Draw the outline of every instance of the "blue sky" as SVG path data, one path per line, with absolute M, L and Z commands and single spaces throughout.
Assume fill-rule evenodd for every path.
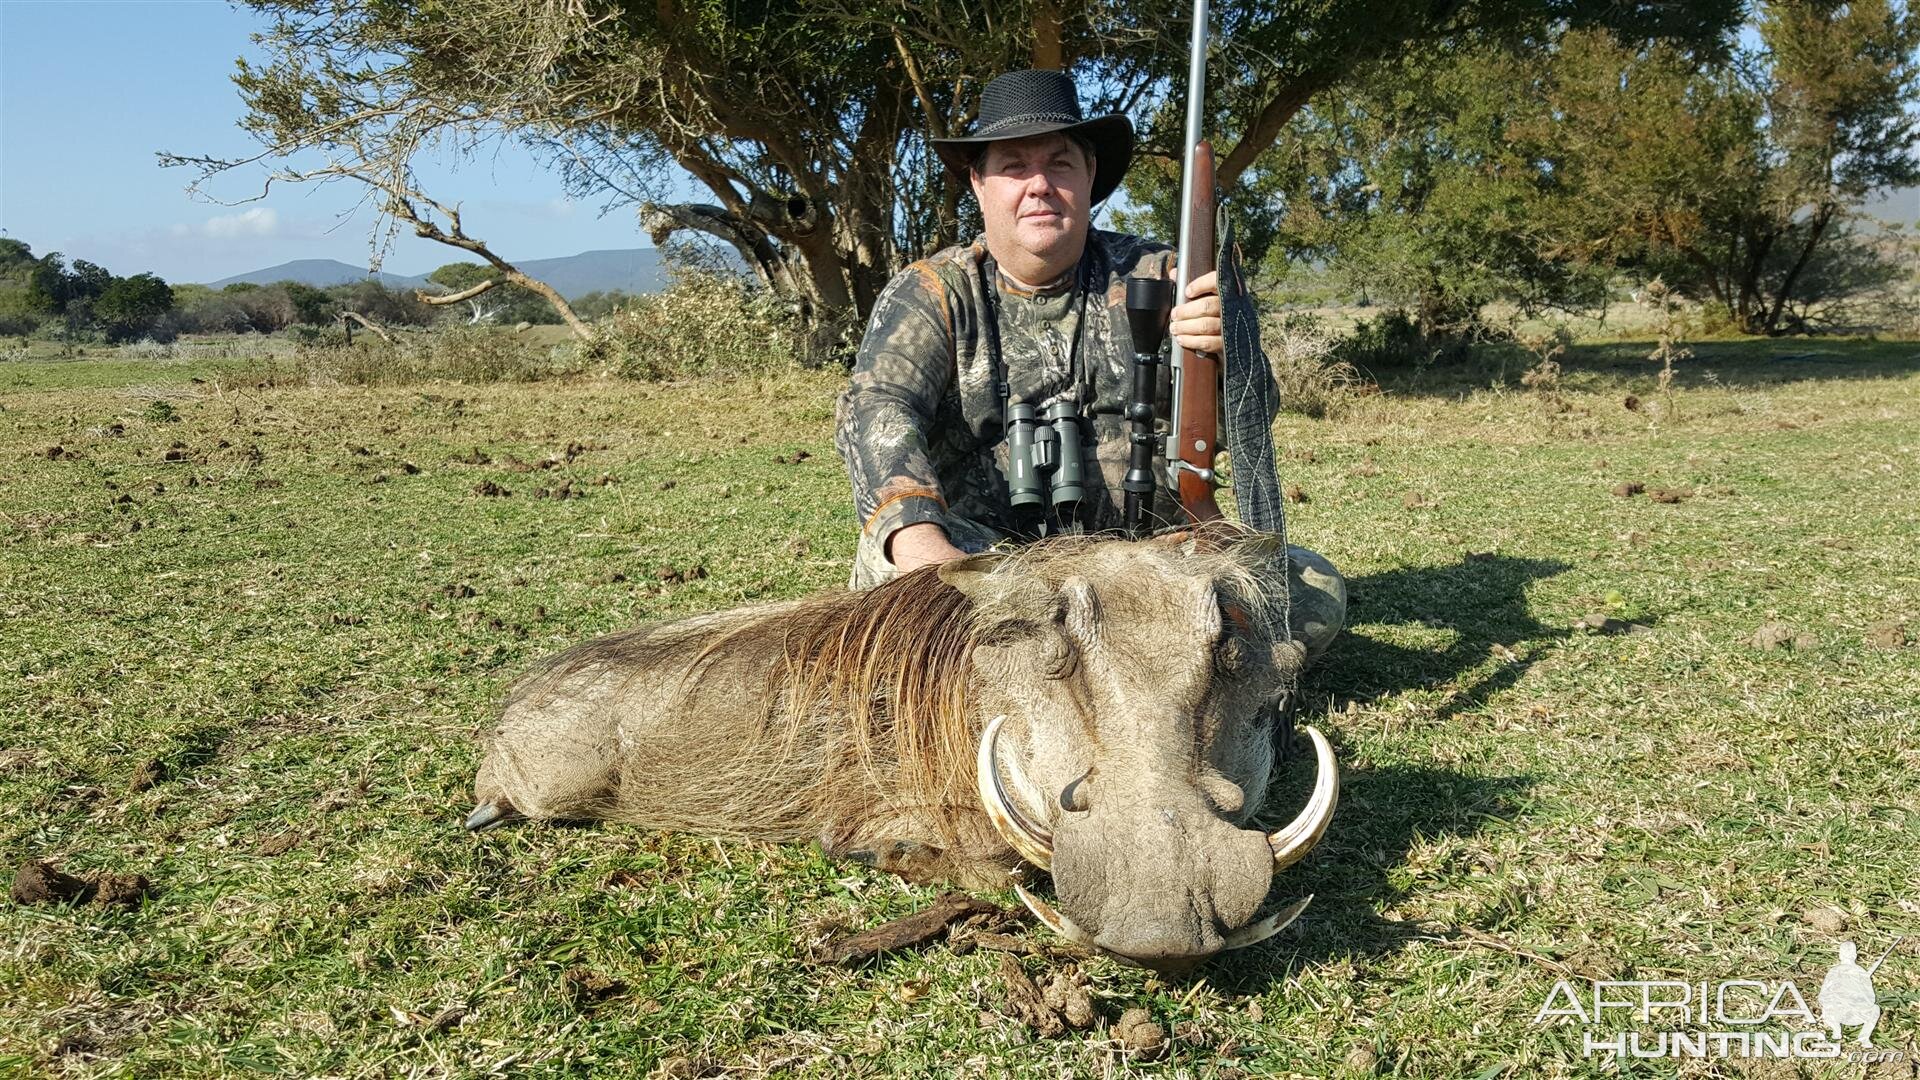
M 155 150 L 240 157 L 256 147 L 235 124 L 243 109 L 230 79 L 236 57 L 258 55 L 248 36 L 265 27 L 257 15 L 219 0 L 0 0 L 0 229 L 42 254 L 53 250 L 93 261 L 120 275 L 150 270 L 173 282 L 208 281 L 298 258 L 329 258 L 367 266 L 372 215 L 364 209 L 352 213 L 359 193 L 343 184 L 276 187 L 265 201 L 226 206 L 187 195 L 188 172 L 158 167 Z M 598 205 L 565 200 L 557 178 L 520 149 L 510 148 L 455 168 L 424 162 L 425 188 L 439 199 L 461 201 L 466 229 L 512 259 L 553 258 L 592 249 L 648 246 L 629 210 L 600 217 Z M 402 234 L 395 242 L 383 268 L 402 274 L 422 273 L 463 256 L 458 251 Z M 229 176 L 213 190 L 220 198 L 237 201 L 258 191 L 254 180 Z

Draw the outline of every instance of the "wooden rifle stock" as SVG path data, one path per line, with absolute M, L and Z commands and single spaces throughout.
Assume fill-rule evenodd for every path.
M 1195 523 L 1223 518 L 1215 498 L 1214 467 L 1217 453 L 1221 357 L 1185 349 L 1175 343 L 1177 379 L 1172 428 L 1175 445 L 1168 457 L 1183 464 L 1174 466 L 1175 492 L 1187 519 Z M 1183 276 L 1189 283 L 1215 270 L 1215 167 L 1211 144 L 1202 140 L 1194 150 L 1192 189 L 1182 194 L 1189 202 L 1189 233 L 1185 247 L 1191 263 Z M 1175 305 L 1186 302 L 1186 296 L 1175 296 Z

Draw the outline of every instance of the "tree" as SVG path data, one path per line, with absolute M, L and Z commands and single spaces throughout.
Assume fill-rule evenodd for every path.
M 1146 121 L 1144 153 L 1165 160 L 1178 143 L 1176 93 L 1184 83 L 1187 29 L 1161 5 L 991 1 L 970 5 L 918 5 L 899 0 L 672 0 L 528 5 L 511 0 L 429 3 L 424 0 L 247 0 L 275 21 L 262 40 L 271 58 L 238 74 L 249 128 L 277 161 L 315 151 L 330 160 L 324 168 L 281 171 L 283 180 L 352 178 L 369 186 L 384 229 L 450 213 L 420 193 L 411 162 L 426 148 L 473 154 L 498 137 L 526 141 L 553 159 L 576 194 L 613 207 L 634 205 L 656 242 L 689 230 L 729 243 L 766 285 L 790 300 L 810 324 L 816 357 L 840 343 L 902 261 L 954 240 L 965 217 L 965 192 L 926 150 L 924 131 L 942 135 L 970 124 L 982 82 L 1003 69 L 1031 65 L 1071 67 L 1099 111 L 1125 110 Z M 1736 0 L 1608 2 L 1525 0 L 1430 0 L 1338 5 L 1296 2 L 1226 8 L 1219 13 L 1211 101 L 1215 131 L 1237 134 L 1222 147 L 1221 183 L 1230 190 L 1305 103 L 1362 65 L 1419 39 L 1447 45 L 1495 35 L 1521 40 L 1564 22 L 1604 22 L 1642 36 L 1670 33 L 1705 42 L 1717 41 L 1739 7 Z M 708 191 L 713 201 L 670 204 L 660 198 L 676 165 Z M 213 175 L 236 163 L 171 156 Z M 421 233 L 441 240 L 461 236 L 454 227 Z
M 1853 236 L 1849 217 L 1867 193 L 1913 176 L 1913 21 L 1882 4 L 1843 7 L 1787 0 L 1763 8 L 1753 35 L 1762 48 L 1728 57 L 1685 41 L 1636 41 L 1599 27 L 1552 32 L 1523 48 L 1492 39 L 1467 49 L 1414 48 L 1367 68 L 1296 115 L 1277 144 L 1241 181 L 1246 199 L 1237 214 L 1253 251 L 1273 244 L 1273 263 L 1307 259 L 1349 288 L 1409 309 L 1423 332 L 1471 326 L 1488 299 L 1512 299 L 1525 311 L 1599 307 L 1609 279 L 1621 271 L 1664 281 L 1724 307 L 1743 330 L 1769 332 L 1805 324 L 1814 301 L 1883 284 L 1893 270 L 1875 265 L 1885 247 Z M 1154 202 L 1147 214 L 1172 212 Z
M 110 341 L 136 340 L 149 334 L 163 316 L 174 309 L 174 295 L 167 283 L 152 273 L 141 273 L 127 277 L 112 278 L 93 301 L 92 314 Z
M 1537 133 L 1536 146 L 1551 140 L 1569 197 L 1553 227 L 1578 257 L 1612 260 L 1723 306 L 1739 329 L 1751 333 L 1781 333 L 1816 279 L 1828 287 L 1848 276 L 1830 261 L 1859 257 L 1845 240 L 1860 204 L 1879 190 L 1920 181 L 1919 121 L 1912 110 L 1920 101 L 1920 17 L 1879 0 L 1837 5 L 1820 0 L 1777 0 L 1761 9 L 1756 28 L 1761 45 L 1728 70 L 1700 70 L 1669 51 L 1641 52 L 1598 38 L 1565 55 L 1553 96 L 1562 124 Z

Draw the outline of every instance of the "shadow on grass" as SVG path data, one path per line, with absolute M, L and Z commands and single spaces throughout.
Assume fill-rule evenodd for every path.
M 1884 378 L 1920 372 L 1920 342 L 1853 339 L 1732 339 L 1682 342 L 1694 355 L 1675 364 L 1676 387 L 1683 389 L 1715 385 L 1742 389 L 1808 381 Z M 1514 386 L 1536 358 L 1516 346 L 1493 344 L 1474 347 L 1465 360 L 1422 368 L 1387 366 L 1369 371 L 1384 391 L 1395 395 L 1453 397 L 1501 382 Z M 1649 358 L 1657 343 L 1652 339 L 1575 345 L 1558 358 L 1563 385 L 1571 389 L 1598 389 L 1606 383 L 1626 384 L 1657 379 L 1661 366 Z
M 1413 939 L 1433 933 L 1414 924 L 1381 918 L 1375 912 L 1394 904 L 1412 891 L 1403 873 L 1396 873 L 1416 841 L 1443 836 L 1470 838 L 1488 822 L 1510 820 L 1521 814 L 1531 779 L 1525 776 L 1471 776 L 1439 768 L 1393 765 L 1343 773 L 1340 809 L 1326 836 L 1308 862 L 1277 874 L 1271 904 L 1311 894 L 1315 899 L 1294 927 L 1267 944 L 1223 956 L 1202 970 L 1210 982 L 1228 992 L 1258 994 L 1307 967 L 1348 958 L 1362 958 L 1397 951 Z
M 1258 993 L 1302 965 L 1393 951 L 1427 931 L 1374 914 L 1406 895 L 1395 875 L 1416 842 L 1446 836 L 1469 838 L 1489 821 L 1518 817 L 1532 780 L 1524 776 L 1477 776 L 1433 766 L 1396 764 L 1343 772 L 1339 813 L 1311 860 L 1277 876 L 1274 899 L 1316 895 L 1298 928 L 1267 946 L 1223 958 L 1207 969 L 1211 982 L 1236 992 Z M 1537 622 L 1527 608 L 1526 587 L 1571 568 L 1566 562 L 1474 553 L 1453 564 L 1404 568 L 1349 580 L 1350 624 L 1416 624 L 1454 631 L 1452 643 L 1438 651 L 1409 648 L 1351 632 L 1343 635 L 1304 686 L 1302 725 L 1322 722 L 1339 699 L 1379 699 L 1415 690 L 1453 688 L 1421 723 L 1444 722 L 1471 710 L 1516 682 L 1532 662 L 1573 631 Z M 1299 759 L 1285 767 L 1276 803 L 1299 806 L 1312 779 Z M 1465 674 L 1486 666 L 1494 645 L 1509 647 L 1516 658 L 1462 683 Z
M 1570 569 L 1568 562 L 1471 553 L 1455 564 L 1401 568 L 1349 580 L 1349 625 L 1410 624 L 1453 631 L 1453 642 L 1439 650 L 1410 648 L 1351 631 L 1342 635 L 1303 687 L 1305 701 L 1372 700 L 1416 690 L 1437 689 L 1456 684 L 1464 674 L 1486 664 L 1496 644 L 1518 657 L 1465 684 L 1456 686 L 1436 711 L 1439 719 L 1448 719 L 1482 705 L 1494 694 L 1513 685 L 1539 655 L 1571 632 L 1537 622 L 1528 610 L 1526 586 Z

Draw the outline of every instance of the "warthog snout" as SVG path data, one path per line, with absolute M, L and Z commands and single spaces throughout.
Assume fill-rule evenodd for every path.
M 1001 757 L 1000 735 L 1005 716 L 988 724 L 979 749 L 976 779 L 989 819 L 1024 859 L 1051 872 L 1060 905 L 1058 911 L 1022 888 L 1019 895 L 1043 922 L 1063 936 L 1123 960 L 1166 971 L 1185 971 L 1215 952 L 1257 944 L 1286 926 L 1305 908 L 1310 896 L 1258 921 L 1254 917 L 1269 892 L 1274 874 L 1304 857 L 1324 833 L 1338 800 L 1338 772 L 1331 746 L 1316 728 L 1305 729 L 1315 751 L 1316 784 L 1305 808 L 1286 826 L 1270 834 L 1237 827 L 1221 815 L 1238 811 L 1245 796 L 1234 783 L 1214 776 L 1189 783 L 1149 782 L 1130 788 L 1111 784 L 1095 790 L 1085 773 L 1062 790 L 1054 827 L 1045 827 L 1008 791 L 1031 789 L 1013 755 Z

